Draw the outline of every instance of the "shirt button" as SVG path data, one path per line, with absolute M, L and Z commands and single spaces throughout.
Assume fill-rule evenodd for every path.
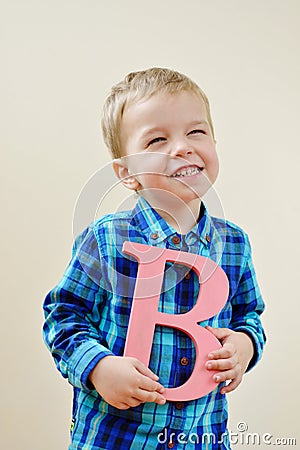
M 191 278 L 191 273 L 190 272 L 186 273 L 186 274 L 184 278 L 188 280 Z
M 187 366 L 189 362 L 188 358 L 186 357 L 182 357 L 180 360 L 180 364 L 183 366 Z
M 158 233 L 152 233 L 151 236 L 151 238 L 155 240 L 158 239 L 159 235 Z
M 184 404 L 183 402 L 180 402 L 176 403 L 176 409 L 181 410 L 183 409 L 185 405 Z
M 205 238 L 208 243 L 210 243 L 211 239 L 209 235 L 206 235 Z
M 181 240 L 180 237 L 175 235 L 176 236 L 173 236 L 171 240 L 172 240 L 173 243 L 177 245 L 179 244 Z
M 170 441 L 167 445 L 169 449 L 170 449 L 174 448 L 175 444 L 174 442 Z

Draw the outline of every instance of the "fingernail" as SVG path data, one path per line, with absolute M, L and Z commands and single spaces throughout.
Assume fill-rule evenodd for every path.
M 208 369 L 211 369 L 212 367 L 212 363 L 208 363 L 207 366 Z
M 221 381 L 220 380 L 220 376 L 216 375 L 214 377 L 215 382 Z
M 213 354 L 211 353 L 209 353 L 208 356 L 209 359 L 212 359 L 213 358 Z

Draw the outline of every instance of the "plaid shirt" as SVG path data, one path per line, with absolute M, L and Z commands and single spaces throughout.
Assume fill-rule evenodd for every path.
M 126 410 L 120 410 L 107 404 L 95 390 L 88 380 L 89 373 L 102 358 L 108 355 L 122 355 L 124 347 L 138 264 L 136 260 L 122 253 L 122 246 L 126 240 L 203 255 L 217 262 L 226 273 L 229 281 L 229 296 L 225 306 L 217 315 L 201 323 L 202 326 L 225 327 L 244 332 L 251 336 L 254 346 L 254 355 L 247 370 L 253 367 L 261 356 L 265 338 L 259 316 L 265 308 L 257 283 L 251 259 L 251 250 L 247 235 L 235 225 L 227 221 L 211 217 L 203 206 L 201 219 L 190 232 L 182 236 L 166 223 L 148 203 L 141 197 L 132 211 L 120 212 L 102 217 L 85 230 L 75 241 L 72 258 L 61 281 L 47 296 L 44 303 L 45 318 L 44 339 L 53 356 L 58 369 L 74 388 L 73 416 L 70 449 L 96 450 L 101 449 L 157 449 L 166 448 L 195 449 L 230 449 L 230 444 L 227 429 L 227 404 L 225 395 L 220 394 L 220 387 L 200 399 L 184 402 L 168 402 L 164 405 L 148 403 Z M 175 387 L 184 383 L 190 376 L 195 358 L 194 344 L 186 334 L 176 329 L 156 325 L 149 368 L 159 376 L 159 382 L 166 387 Z M 164 280 L 159 307 L 160 311 L 172 314 L 185 313 L 193 307 L 197 299 L 200 287 L 198 278 L 193 270 L 175 263 L 166 263 Z

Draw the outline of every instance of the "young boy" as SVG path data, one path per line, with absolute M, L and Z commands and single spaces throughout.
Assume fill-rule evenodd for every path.
M 264 307 L 252 264 L 250 245 L 246 234 L 234 224 L 210 216 L 201 199 L 218 176 L 218 159 L 208 100 L 202 90 L 186 76 L 168 69 L 153 68 L 130 74 L 113 88 L 105 103 L 102 124 L 104 139 L 114 158 L 113 164 L 117 176 L 127 188 L 138 192 L 138 201 L 133 210 L 107 215 L 96 221 L 75 240 L 73 257 L 60 283 L 47 295 L 44 305 L 45 316 L 44 337 L 59 369 L 74 387 L 73 417 L 70 449 L 137 449 L 181 448 L 230 449 L 227 427 L 227 406 L 225 394 L 235 389 L 240 383 L 245 372 L 254 366 L 261 356 L 265 338 L 259 317 Z M 138 262 L 121 251 L 124 241 L 129 241 L 201 255 L 214 260 L 226 273 L 229 283 L 229 296 L 224 308 L 210 319 L 200 322 L 221 342 L 221 348 L 209 353 L 206 366 L 215 382 L 215 390 L 196 400 L 178 402 L 166 401 L 164 389 L 180 386 L 188 380 L 193 370 L 196 355 L 192 340 L 179 329 L 156 325 L 149 368 L 135 358 L 123 356 L 138 266 Z M 183 314 L 194 307 L 201 286 L 195 272 L 182 265 L 170 262 L 166 264 L 163 287 L 160 297 L 159 310 L 169 314 Z

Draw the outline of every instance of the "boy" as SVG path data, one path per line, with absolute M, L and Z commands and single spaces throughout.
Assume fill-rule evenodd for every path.
M 226 221 L 210 217 L 201 199 L 217 178 L 219 166 L 208 100 L 200 88 L 186 76 L 167 69 L 153 68 L 130 74 L 113 88 L 104 105 L 102 125 L 105 141 L 114 158 L 113 165 L 117 176 L 127 188 L 137 192 L 139 198 L 133 210 L 105 216 L 95 222 L 77 238 L 74 245 L 73 257 L 60 283 L 47 295 L 44 305 L 45 314 L 44 337 L 59 369 L 74 387 L 73 417 L 70 450 L 189 448 L 230 449 L 227 427 L 227 405 L 225 395 L 239 385 L 245 372 L 254 366 L 261 356 L 265 338 L 259 317 L 264 308 L 251 260 L 250 244 L 246 235 L 240 228 Z M 181 386 L 190 377 L 195 359 L 195 348 L 190 338 L 180 330 L 156 325 L 149 368 L 136 359 L 123 355 L 138 265 L 136 260 L 124 254 L 121 249 L 125 240 L 201 255 L 214 260 L 226 273 L 229 283 L 229 295 L 225 306 L 219 313 L 200 324 L 214 334 L 221 343 L 221 348 L 209 353 L 206 368 L 211 371 L 217 387 L 199 400 L 171 402 L 164 397 L 164 388 Z M 196 273 L 179 264 L 167 263 L 158 310 L 171 314 L 181 314 L 193 309 L 200 287 Z

